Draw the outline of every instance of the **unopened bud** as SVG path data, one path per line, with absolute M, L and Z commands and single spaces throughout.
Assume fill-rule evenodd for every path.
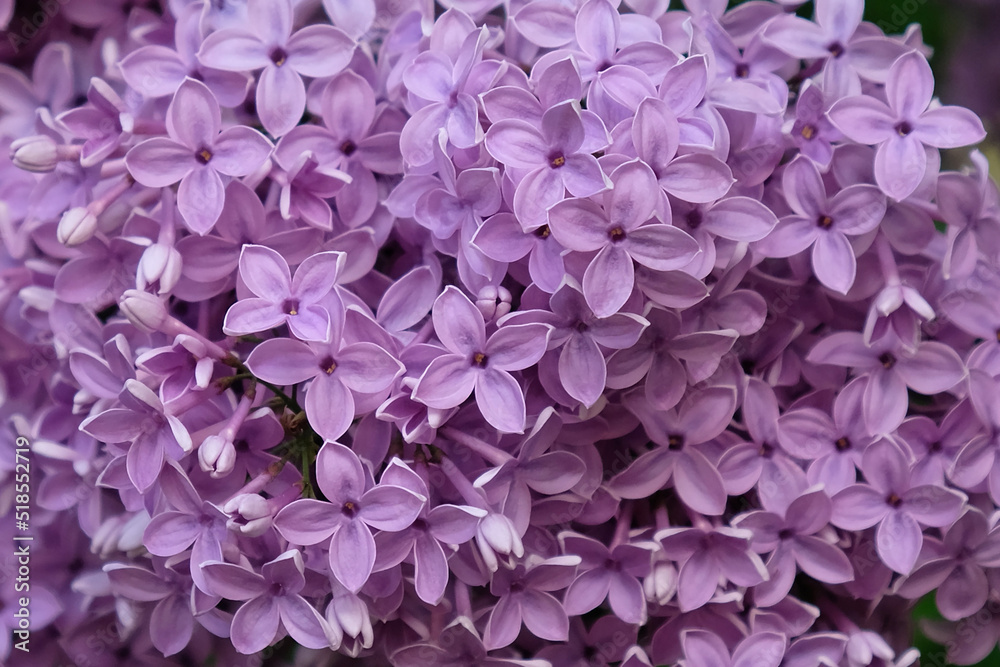
M 256 494 L 241 494 L 227 502 L 223 509 L 231 517 L 227 523 L 229 529 L 251 537 L 255 537 L 261 535 L 270 527 L 273 514 L 273 509 L 266 499 Z
M 26 171 L 41 173 L 53 171 L 61 159 L 58 144 L 50 137 L 43 135 L 35 135 L 16 140 L 10 146 L 11 159 L 14 165 Z
M 97 216 L 86 207 L 75 207 L 64 213 L 57 227 L 57 239 L 66 246 L 76 246 L 92 238 L 97 229 Z
M 125 291 L 119 302 L 120 308 L 132 324 L 138 328 L 148 333 L 160 330 L 169 317 L 167 309 L 162 300 L 156 296 L 142 291 L 132 289 Z
M 226 476 L 233 470 L 236 458 L 236 452 L 232 441 L 217 435 L 211 435 L 206 438 L 198 448 L 198 457 L 200 466 L 203 471 L 209 472 L 211 477 L 218 478 Z
M 182 258 L 179 252 L 174 247 L 161 243 L 155 243 L 146 248 L 139 262 L 137 281 L 139 289 L 145 289 L 149 284 L 159 283 L 158 293 L 162 294 L 168 292 L 175 286 L 181 275 Z
M 511 306 L 512 295 L 505 287 L 488 285 L 481 289 L 477 296 L 476 305 L 487 322 L 500 318 L 510 312 Z

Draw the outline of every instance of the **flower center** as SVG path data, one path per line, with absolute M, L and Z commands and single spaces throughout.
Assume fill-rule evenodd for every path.
M 838 451 L 845 451 L 851 448 L 851 444 L 850 440 L 846 437 L 841 437 L 834 442 L 835 446 Z
M 735 77 L 738 79 L 745 79 L 749 77 L 750 71 L 749 65 L 745 63 L 738 63 L 735 68 Z
M 895 129 L 899 136 L 903 137 L 907 136 L 912 133 L 913 129 L 912 125 L 906 121 L 902 121 L 895 126 Z
M 561 153 L 556 153 L 549 157 L 550 166 L 555 169 L 561 167 L 565 165 L 566 160 L 565 156 Z
M 300 305 L 298 299 L 286 299 L 282 306 L 282 310 L 285 314 L 290 315 L 297 315 Z
M 817 128 L 810 124 L 806 124 L 808 125 L 803 126 L 800 132 L 801 136 L 806 140 L 810 140 L 814 138 L 817 132 Z
M 212 152 L 207 148 L 202 147 L 199 151 L 195 153 L 195 158 L 199 163 L 204 165 L 209 163 L 213 156 Z
M 668 436 L 668 448 L 673 450 L 677 450 L 682 448 L 684 444 L 684 436 L 679 434 L 673 434 Z
M 900 507 L 902 503 L 902 500 L 894 491 L 887 496 L 886 501 L 891 507 L 896 508 Z
M 346 156 L 350 156 L 356 151 L 357 147 L 355 143 L 349 139 L 344 141 L 339 150 Z
M 619 243 L 625 240 L 626 236 L 625 230 L 620 226 L 611 229 L 608 233 L 609 239 L 614 243 Z
M 878 360 L 885 369 L 891 369 L 895 365 L 896 361 L 895 357 L 887 352 L 882 354 L 878 358 Z
M 328 375 L 330 375 L 336 370 L 337 366 L 336 362 L 331 356 L 327 355 L 321 360 L 319 365 L 321 370 Z
M 778 531 L 778 538 L 783 541 L 791 538 L 795 536 L 795 534 L 793 530 L 789 528 L 783 528 Z
M 349 518 L 353 518 L 357 514 L 358 508 L 355 502 L 349 501 L 344 503 L 342 507 L 342 514 Z
M 481 368 L 485 368 L 488 361 L 488 356 L 481 352 L 475 352 L 472 357 L 472 362 L 474 366 Z
M 827 47 L 828 52 L 835 58 L 840 58 L 845 52 L 845 47 L 839 42 L 834 42 Z
M 832 217 L 824 214 L 820 216 L 817 220 L 817 226 L 823 229 L 828 229 L 832 226 L 834 221 Z
M 685 217 L 685 220 L 687 224 L 692 230 L 697 228 L 703 223 L 703 215 L 701 209 L 695 208 L 688 212 Z
M 274 65 L 280 67 L 284 65 L 287 60 L 288 54 L 282 47 L 276 47 L 270 52 L 269 56 Z
M 541 239 L 545 239 L 549 237 L 551 232 L 549 226 L 543 224 L 542 226 L 534 230 L 533 233 L 535 236 Z M 1000 341 L 1000 331 L 998 331 L 998 341 Z

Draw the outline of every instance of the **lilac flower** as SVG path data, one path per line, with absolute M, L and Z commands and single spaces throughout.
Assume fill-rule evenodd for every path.
M 238 565 L 209 560 L 203 566 L 207 584 L 213 593 L 227 599 L 245 601 L 233 616 L 230 636 L 237 651 L 247 655 L 256 653 L 272 644 L 281 627 L 298 643 L 308 648 L 318 649 L 339 645 L 341 639 L 333 633 L 333 628 L 301 594 L 306 584 L 302 554 L 296 550 L 289 550 L 263 565 L 259 575 Z
M 329 342 L 333 330 L 332 317 L 342 316 L 339 309 L 332 315 L 322 301 L 330 293 L 344 264 L 343 253 L 331 252 L 317 253 L 304 260 L 297 269 L 293 279 L 286 260 L 276 251 L 262 245 L 244 245 L 239 262 L 240 276 L 255 297 L 240 300 L 227 311 L 223 329 L 227 335 L 242 335 L 260 332 L 285 324 L 299 338 L 306 341 Z
M 569 623 L 566 613 L 551 592 L 565 588 L 573 578 L 576 566 L 581 562 L 578 556 L 561 556 L 516 566 L 513 570 L 502 569 L 495 573 L 490 588 L 491 593 L 500 598 L 488 619 L 483 638 L 484 645 L 489 649 L 503 648 L 515 640 L 522 624 L 538 637 L 551 641 L 564 641 L 568 638 Z
M 128 140 L 134 130 L 134 120 L 121 98 L 104 80 L 95 77 L 91 80 L 87 98 L 93 107 L 80 107 L 60 114 L 59 121 L 67 126 L 74 135 L 86 139 L 80 154 L 80 164 L 85 167 L 90 167 L 100 163 L 119 148 L 123 142 Z
M 455 287 L 449 286 L 435 302 L 432 315 L 435 331 L 448 352 L 430 363 L 413 390 L 413 398 L 434 408 L 443 409 L 457 406 L 474 391 L 484 416 L 490 424 L 505 432 L 522 433 L 526 422 L 523 391 L 509 371 L 519 370 L 538 362 L 545 350 L 552 328 L 543 324 L 530 324 L 502 327 L 487 339 L 483 316 L 467 297 Z
M 176 203 L 189 229 L 199 234 L 208 233 L 220 216 L 225 198 L 223 176 L 245 176 L 264 164 L 273 147 L 259 132 L 244 126 L 235 126 L 221 131 L 221 114 L 217 100 L 208 87 L 192 79 L 186 79 L 177 90 L 167 112 L 167 129 L 170 136 L 149 138 L 131 149 L 126 157 L 126 165 L 136 181 L 149 187 L 162 188 L 181 181 Z
M 533 229 L 547 223 L 546 211 L 562 200 L 566 191 L 576 197 L 587 197 L 611 187 L 596 158 L 582 151 L 586 133 L 579 106 L 576 102 L 565 102 L 545 110 L 538 128 L 525 120 L 509 119 L 501 120 L 491 126 L 485 137 L 485 145 L 490 154 L 507 167 L 521 170 L 523 176 L 518 182 L 514 197 L 514 212 L 525 229 Z
M 875 161 L 876 182 L 885 194 L 897 200 L 902 200 L 912 194 L 924 177 L 928 162 L 926 148 L 953 148 L 978 143 L 986 136 L 981 121 L 969 110 L 959 107 L 944 107 L 928 108 L 932 100 L 934 79 L 929 64 L 921 53 L 914 51 L 902 56 L 892 65 L 886 83 L 888 105 L 872 97 L 855 96 L 835 103 L 828 113 L 832 121 L 848 138 L 859 143 L 879 146 Z
M 373 485 L 361 462 L 351 450 L 339 443 L 327 441 L 321 448 L 316 461 L 317 483 L 328 500 L 302 499 L 289 504 L 275 516 L 274 525 L 288 542 L 307 546 L 328 541 L 330 574 L 352 593 L 360 590 L 371 574 L 376 558 L 376 548 L 371 529 L 397 532 L 409 527 L 417 518 L 427 499 L 404 487 L 388 484 Z
M 861 184 L 850 186 L 828 199 L 825 186 L 816 165 L 801 156 L 786 167 L 783 177 L 785 196 L 794 213 L 780 220 L 778 225 L 767 238 L 757 244 L 758 249 L 767 256 L 786 257 L 811 248 L 812 267 L 818 279 L 829 288 L 846 294 L 853 284 L 857 270 L 855 252 L 848 237 L 862 235 L 874 230 L 886 212 L 885 198 L 872 186 Z
M 249 0 L 247 4 L 248 15 L 246 25 L 236 28 L 224 28 L 211 34 L 204 40 L 198 53 L 198 60 L 207 67 L 236 72 L 262 70 L 257 83 L 256 108 L 263 126 L 273 136 L 282 136 L 298 124 L 306 105 L 306 89 L 300 76 L 329 77 L 341 71 L 349 63 L 356 43 L 343 31 L 328 25 L 311 25 L 292 34 L 293 10 L 291 0 Z
M 918 557 L 923 541 L 920 524 L 941 528 L 949 526 L 959 517 L 967 499 L 964 495 L 951 489 L 930 485 L 913 486 L 910 479 L 911 465 L 900 448 L 886 439 L 870 446 L 863 456 L 861 468 L 867 483 L 849 486 L 834 495 L 831 521 L 834 525 L 849 530 L 860 530 L 878 524 L 875 541 L 879 556 L 885 564 L 898 573 L 907 574 L 911 572 Z
M 560 536 L 565 551 L 580 556 L 581 560 L 577 570 L 578 574 L 567 590 L 563 606 L 569 615 L 581 615 L 597 607 L 607 598 L 615 614 L 626 623 L 641 625 L 646 621 L 646 600 L 639 579 L 648 575 L 651 568 L 652 549 L 639 544 L 619 544 L 612 550 L 595 540 L 581 535 L 567 533 Z
M 696 242 L 683 232 L 671 226 L 655 222 L 646 224 L 654 215 L 656 204 L 656 189 L 654 173 L 644 164 L 635 160 L 619 167 L 612 175 L 613 188 L 603 196 L 603 208 L 587 199 L 566 200 L 553 207 L 550 213 L 552 235 L 565 247 L 576 252 L 597 252 L 583 275 L 583 291 L 589 306 L 597 317 L 608 317 L 617 312 L 627 300 L 635 283 L 633 261 L 654 270 L 667 271 L 682 268 L 698 251 Z
M 118 563 L 109 563 L 102 568 L 109 578 L 111 589 L 116 595 L 140 602 L 157 602 L 151 614 L 150 631 L 152 642 L 165 656 L 176 654 L 186 647 L 193 634 L 195 620 L 191 609 L 190 594 L 191 583 L 189 578 L 181 576 L 168 567 L 164 567 L 160 561 L 154 561 L 155 572 L 139 567 Z
M 685 666 L 704 665 L 716 665 L 720 667 L 750 665 L 757 667 L 777 667 L 783 663 L 787 640 L 783 635 L 771 632 L 761 632 L 752 634 L 738 644 L 732 652 L 731 658 L 724 642 L 714 633 L 703 630 L 686 630 L 682 635 L 682 642 L 686 659 L 682 662 Z

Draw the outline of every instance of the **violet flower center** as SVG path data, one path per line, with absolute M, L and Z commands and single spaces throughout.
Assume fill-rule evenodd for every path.
M 817 222 L 817 226 L 823 229 L 829 229 L 833 225 L 834 221 L 832 217 L 824 214 L 818 217 Z
M 556 152 L 549 156 L 549 163 L 552 169 L 556 169 L 561 167 L 565 165 L 566 159 L 564 155 L 560 152 Z
M 357 514 L 359 510 L 356 502 L 352 501 L 348 501 L 343 504 L 341 510 L 342 514 L 349 519 L 353 519 Z
M 626 232 L 621 226 L 617 226 L 609 231 L 608 234 L 609 238 L 612 243 L 619 243 L 625 240 L 626 236 Z
M 337 369 L 337 365 L 334 359 L 330 355 L 326 355 L 328 356 L 323 357 L 319 365 L 321 370 L 328 375 L 330 375 Z
M 750 72 L 750 68 L 748 64 L 744 63 L 738 63 L 735 68 L 735 77 L 738 79 L 745 79 L 749 77 Z
M 300 305 L 299 301 L 296 299 L 286 299 L 282 305 L 282 312 L 288 315 L 297 315 Z
M 276 47 L 270 52 L 269 57 L 276 67 L 280 67 L 284 65 L 287 60 L 288 54 L 282 47 Z
M 340 151 L 346 156 L 350 156 L 356 151 L 357 145 L 351 140 L 349 139 L 344 141 L 340 147 Z
M 839 451 L 846 451 L 851 449 L 852 444 L 849 438 L 845 437 L 840 437 L 834 442 L 835 448 Z
M 485 368 L 488 362 L 488 356 L 481 352 L 475 352 L 472 357 L 472 362 L 473 366 L 480 368 Z
M 203 147 L 195 153 L 195 158 L 198 163 L 204 165 L 209 163 L 213 156 L 212 152 L 206 147 Z
M 844 46 L 839 42 L 832 42 L 827 48 L 828 52 L 835 58 L 839 58 L 844 55 L 846 50 Z
M 903 137 L 907 136 L 913 132 L 913 127 L 911 123 L 907 121 L 902 121 L 895 126 L 895 129 L 899 136 Z
M 878 360 L 885 369 L 891 369 L 895 365 L 896 361 L 895 357 L 890 353 L 887 352 L 882 354 L 878 358 Z
M 894 491 L 887 496 L 886 501 L 891 507 L 896 508 L 900 507 L 902 504 L 902 500 Z
M 544 224 L 533 231 L 533 233 L 535 236 L 541 239 L 546 239 L 550 236 L 551 232 L 549 227 L 547 224 Z M 1000 331 L 998 331 L 998 341 L 1000 341 Z
M 810 124 L 806 124 L 801 128 L 800 133 L 803 138 L 807 140 L 812 140 L 816 135 L 818 131 L 814 125 Z

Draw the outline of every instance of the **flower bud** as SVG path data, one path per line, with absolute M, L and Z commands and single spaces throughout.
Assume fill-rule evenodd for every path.
M 658 559 L 654 562 L 652 571 L 643 581 L 643 587 L 645 596 L 648 601 L 661 606 L 667 604 L 676 592 L 677 586 L 677 571 L 669 560 L 664 557 Z
M 500 318 L 510 312 L 512 296 L 509 290 L 501 286 L 497 286 L 487 285 L 479 291 L 477 296 L 476 305 L 487 322 Z
M 228 501 L 222 509 L 232 517 L 226 522 L 229 529 L 250 537 L 255 537 L 264 533 L 270 527 L 273 514 L 273 509 L 266 499 L 256 494 L 241 494 Z
M 216 478 L 226 477 L 233 470 L 236 458 L 236 452 L 232 441 L 217 435 L 211 435 L 206 438 L 198 448 L 198 457 L 200 466 L 203 471 L 209 472 L 211 477 Z
M 35 135 L 16 140 L 11 143 L 10 150 L 11 159 L 14 165 L 29 172 L 43 173 L 53 171 L 61 159 L 58 144 L 50 137 L 43 135 Z
M 159 283 L 158 293 L 162 294 L 168 292 L 175 286 L 181 275 L 182 261 L 181 255 L 174 247 L 161 243 L 153 243 L 144 251 L 139 263 L 137 284 L 140 289 L 145 289 L 149 284 Z
M 57 226 L 57 239 L 66 246 L 76 246 L 92 238 L 97 228 L 97 217 L 87 207 L 75 207 L 64 213 Z
M 148 293 L 133 289 L 125 291 L 119 302 L 120 308 L 132 324 L 138 328 L 148 333 L 160 330 L 169 317 L 166 307 L 160 298 Z

